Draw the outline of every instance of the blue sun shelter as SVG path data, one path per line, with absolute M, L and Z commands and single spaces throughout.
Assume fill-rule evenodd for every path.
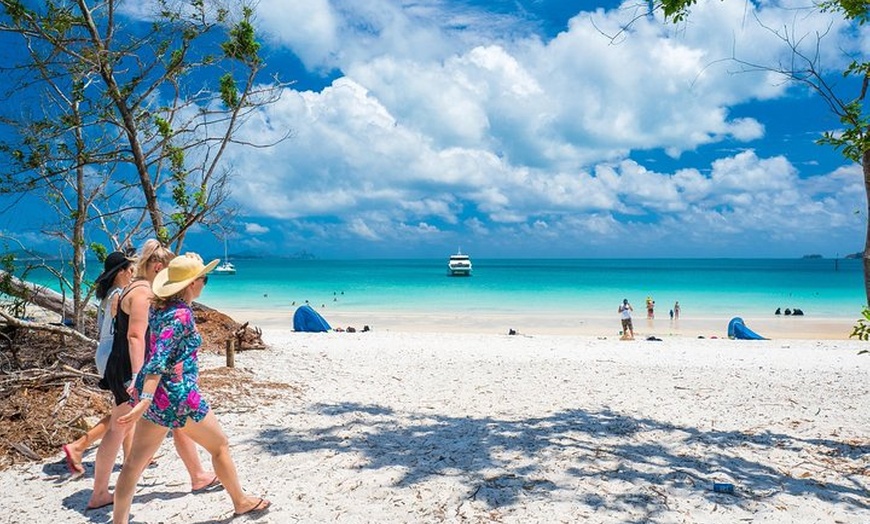
M 730 339 L 749 340 L 767 340 L 766 338 L 756 333 L 746 326 L 742 318 L 738 317 L 733 317 L 729 323 L 728 328 L 728 336 Z
M 331 328 L 327 321 L 318 313 L 308 305 L 302 305 L 295 311 L 293 319 L 293 327 L 294 331 L 303 332 L 328 332 Z

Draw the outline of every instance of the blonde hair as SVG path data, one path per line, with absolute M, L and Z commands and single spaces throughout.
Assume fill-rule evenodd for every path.
M 159 310 L 164 309 L 173 303 L 181 301 L 184 302 L 183 298 L 185 294 L 187 287 L 185 287 L 178 292 L 170 296 L 166 297 L 162 297 L 155 295 L 152 296 L 151 301 L 152 305 L 155 310 Z M 188 306 L 190 306 L 192 310 L 192 304 Z
M 175 257 L 174 253 L 164 246 L 156 239 L 149 239 L 143 245 L 140 251 L 136 267 L 136 277 L 147 277 L 147 268 L 149 263 L 154 262 L 158 262 L 166 265 Z

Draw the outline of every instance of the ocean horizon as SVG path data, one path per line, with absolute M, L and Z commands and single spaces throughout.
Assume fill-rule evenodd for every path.
M 645 316 L 645 299 L 650 296 L 656 303 L 656 318 L 667 318 L 675 302 L 680 301 L 683 316 L 773 315 L 776 309 L 801 309 L 805 315 L 821 318 L 858 318 L 865 302 L 862 260 L 850 259 L 474 259 L 472 277 L 449 277 L 445 259 L 381 259 L 349 260 L 232 258 L 238 272 L 234 275 L 213 275 L 201 301 L 211 307 L 238 310 L 289 310 L 306 303 L 325 311 L 375 311 L 500 314 L 575 312 L 579 316 L 612 317 L 619 303 L 626 297 L 635 307 L 635 316 Z
M 801 309 L 806 316 L 821 318 L 858 318 L 865 303 L 862 260 L 811 258 L 785 259 L 499 259 L 473 258 L 473 274 L 469 277 L 448 277 L 446 259 L 392 259 L 236 258 L 230 257 L 238 272 L 233 275 L 212 274 L 200 302 L 218 310 L 291 312 L 306 302 L 324 312 L 393 312 L 479 314 L 566 314 L 595 318 L 612 318 L 619 303 L 627 297 L 635 309 L 635 317 L 645 316 L 645 299 L 650 296 L 655 302 L 656 318 L 667 318 L 676 301 L 680 302 L 683 317 L 772 316 L 776 309 Z M 34 272 L 29 279 L 57 290 L 56 279 Z M 95 261 L 88 266 L 88 277 L 94 279 L 102 266 Z

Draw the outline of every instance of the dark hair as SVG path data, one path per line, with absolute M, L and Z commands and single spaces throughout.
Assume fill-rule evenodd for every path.
M 623 300 L 623 304 L 628 304 L 628 300 L 627 298 Z
M 125 264 L 118 269 L 112 277 L 111 279 L 105 279 L 99 280 L 96 284 L 95 296 L 98 300 L 102 300 L 106 297 L 114 282 L 114 278 L 119 272 L 127 269 L 132 266 L 132 262 L 128 260 Z

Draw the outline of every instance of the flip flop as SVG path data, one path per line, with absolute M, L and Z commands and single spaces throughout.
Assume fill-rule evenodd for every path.
M 200 488 L 196 489 L 192 489 L 191 492 L 195 494 L 216 491 L 223 488 L 222 484 L 216 475 L 208 484 Z
M 62 449 L 65 455 L 65 459 L 66 465 L 69 471 L 73 475 L 81 475 L 85 473 L 84 469 L 80 464 L 76 464 L 68 447 L 65 443 L 62 447 Z
M 261 497 L 258 502 L 254 507 L 247 511 L 242 513 L 234 512 L 233 517 L 237 517 L 245 515 L 253 515 L 260 514 L 264 513 L 270 509 L 271 502 Z

